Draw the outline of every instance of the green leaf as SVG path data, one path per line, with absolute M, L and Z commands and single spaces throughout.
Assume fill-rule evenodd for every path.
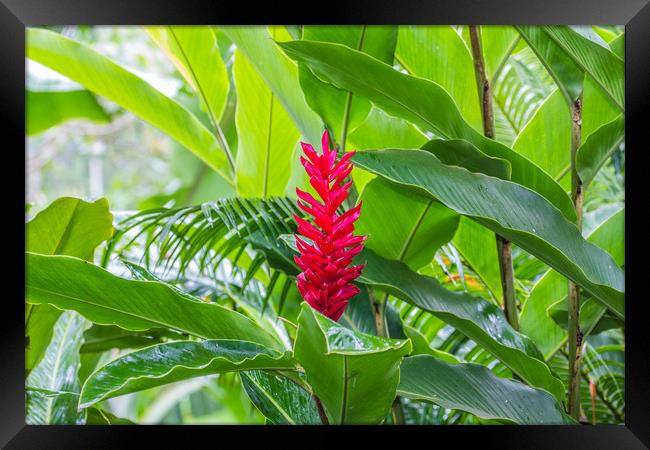
M 403 263 L 387 260 L 375 254 L 370 249 L 365 249 L 353 262 L 367 264 L 358 280 L 365 284 L 382 290 L 425 311 L 430 312 L 474 341 L 501 361 L 531 385 L 545 389 L 559 398 L 563 398 L 565 394 L 562 382 L 553 376 L 533 342 L 524 335 L 518 333 L 509 325 L 500 309 L 495 305 L 485 300 L 462 293 L 453 292 L 444 288 L 433 278 L 422 275 L 412 271 Z
M 26 224 L 26 250 L 43 254 L 60 254 L 74 256 L 92 261 L 95 247 L 113 235 L 112 217 L 110 213 L 107 200 L 103 198 L 91 203 L 76 198 L 62 197 L 53 202 Z M 25 332 L 27 343 L 25 358 L 25 367 L 27 372 L 33 369 L 41 359 L 52 337 L 52 331 L 61 311 L 48 305 L 28 305 L 26 311 Z
M 584 72 L 575 62 L 557 43 L 547 32 L 547 27 L 535 26 L 516 26 L 517 30 L 535 53 L 554 79 L 559 89 L 566 101 L 567 106 L 571 104 L 579 98 L 583 90 Z
M 465 139 L 489 156 L 508 160 L 512 166 L 512 181 L 519 183 L 540 193 L 559 209 L 570 220 L 575 220 L 575 212 L 571 200 L 560 186 L 539 168 L 504 145 L 486 138 L 464 121 L 453 100 L 443 88 L 431 81 L 404 74 L 381 62 L 367 55 L 337 44 L 303 41 L 296 41 L 279 44 L 293 58 L 308 65 L 317 76 L 340 87 L 367 98 L 390 114 L 404 118 L 424 129 L 432 131 L 446 139 Z
M 109 211 L 108 202 L 105 198 L 90 203 L 77 198 L 67 197 L 62 197 L 56 200 L 32 219 L 26 226 L 26 249 L 31 252 L 45 254 L 63 254 L 92 261 L 94 250 L 100 243 L 112 236 L 113 232 L 112 221 L 113 217 Z
M 240 374 L 243 385 L 250 399 L 257 408 L 267 419 L 267 423 L 277 425 L 287 424 L 310 425 L 318 425 L 322 424 L 316 403 L 310 393 L 287 378 L 262 371 L 245 371 Z
M 236 115 L 236 124 L 238 132 L 238 146 L 236 162 L 236 184 L 238 193 L 242 196 L 263 198 L 285 194 L 285 187 L 291 175 L 291 162 L 300 134 L 278 98 L 268 86 L 252 65 L 238 50 L 235 54 L 233 74 L 238 93 Z
M 593 78 L 596 83 L 618 107 L 621 111 L 625 111 L 625 71 L 624 62 L 607 48 L 605 44 L 600 45 L 585 37 L 568 26 L 541 26 L 547 37 L 563 50 L 568 57 L 587 74 Z
M 136 351 L 116 359 L 93 372 L 83 386 L 79 402 L 80 408 L 85 408 L 103 400 L 171 383 L 201 376 L 252 369 L 293 369 L 294 365 L 288 353 L 282 353 L 250 342 L 230 340 L 208 340 L 199 342 L 193 341 L 182 341 L 159 344 Z
M 399 30 L 399 37 L 396 52 L 396 59 L 410 74 L 431 80 L 439 85 L 453 98 L 465 121 L 477 130 L 482 130 L 482 124 L 480 104 L 475 77 L 472 55 L 462 38 L 452 26 L 434 25 L 436 26 L 401 26 Z
M 480 28 L 484 59 L 489 80 L 493 84 L 519 40 L 519 36 L 515 29 L 511 26 L 489 25 L 482 25 Z
M 31 424 L 78 424 L 83 423 L 86 414 L 77 412 L 78 393 L 80 388 L 77 372 L 79 365 L 79 350 L 83 340 L 83 332 L 90 324 L 81 316 L 73 312 L 68 311 L 61 314 L 56 323 L 51 341 L 47 347 L 42 360 L 31 372 L 26 381 L 27 392 L 26 405 L 26 423 Z M 42 390 L 52 392 L 48 394 Z
M 390 259 L 401 260 L 415 270 L 431 262 L 438 248 L 451 240 L 457 228 L 459 216 L 443 205 L 421 195 L 413 195 L 396 185 L 377 177 L 368 183 L 361 194 L 362 205 L 362 213 L 355 226 L 355 234 L 368 236 L 366 246 L 382 256 Z M 393 220 L 385 221 L 386 211 L 390 211 Z
M 469 264 L 473 270 L 480 278 L 496 299 L 502 299 L 502 289 L 499 266 L 494 262 L 498 261 L 498 257 L 495 233 L 466 217 L 461 216 L 457 232 L 453 240 L 453 244 L 462 256 Z
M 113 349 L 137 349 L 162 342 L 163 338 L 182 339 L 182 334 L 166 329 L 153 329 L 141 332 L 136 332 L 130 331 L 114 326 L 104 326 L 95 324 L 88 330 L 84 333 L 84 342 L 80 350 L 81 354 L 101 353 Z
M 232 339 L 249 341 L 278 349 L 280 343 L 251 320 L 240 314 L 217 305 L 190 300 L 165 284 L 158 282 L 128 280 L 115 276 L 101 268 L 75 258 L 26 253 L 27 268 L 26 286 L 28 302 L 35 304 L 47 303 L 62 309 L 74 310 L 96 323 L 103 325 L 116 325 L 122 328 L 135 331 L 164 327 L 207 339 Z
M 109 123 L 111 118 L 98 103 L 93 94 L 85 90 L 59 91 L 28 91 L 26 93 L 26 109 L 27 113 L 26 128 L 27 134 L 31 136 L 36 135 L 48 129 L 73 119 L 85 119 L 97 123 Z
M 232 178 L 224 151 L 218 144 L 215 137 L 193 114 L 137 76 L 91 48 L 57 33 L 43 29 L 27 28 L 27 57 L 81 84 L 89 90 L 114 102 L 164 132 L 194 153 L 202 160 L 228 180 Z
M 322 403 L 330 424 L 375 424 L 381 422 L 388 412 L 395 397 L 395 392 L 399 379 L 399 366 L 403 357 L 411 351 L 410 341 L 400 341 L 354 332 L 335 323 L 303 303 L 299 321 L 299 326 L 295 345 L 294 356 L 304 368 L 307 380 Z
M 562 91 L 558 89 L 546 98 L 530 120 L 517 136 L 512 146 L 513 149 L 536 164 L 554 178 L 558 179 L 566 173 L 570 164 L 571 148 L 571 117 L 570 110 L 562 95 Z
M 407 337 L 411 340 L 413 347 L 412 355 L 429 355 L 439 360 L 453 364 L 459 363 L 459 359 L 452 354 L 431 347 L 425 336 L 416 329 L 406 325 L 404 328 Z
M 548 270 L 535 284 L 523 306 L 520 316 L 520 329 L 534 341 L 547 358 L 555 352 L 566 340 L 566 332 L 548 317 L 547 310 L 553 304 L 567 296 L 568 290 L 568 284 L 566 278 L 554 270 Z M 612 215 L 591 233 L 587 240 L 610 254 L 617 266 L 624 262 L 624 208 Z
M 575 225 L 571 223 L 552 205 L 538 194 L 517 184 L 480 174 L 473 174 L 462 168 L 444 165 L 430 153 L 419 150 L 390 150 L 358 152 L 352 159 L 355 164 L 400 184 L 415 188 L 419 192 L 427 194 L 459 213 L 467 216 L 511 241 L 576 282 L 620 317 L 624 319 L 624 273 L 605 252 L 584 240 Z
M 461 140 L 447 140 L 435 139 L 424 144 L 421 148 L 431 153 L 444 164 L 454 166 L 463 167 L 471 172 L 480 173 L 507 180 L 511 178 L 511 165 L 507 160 L 500 158 L 489 157 L 467 141 Z
M 448 409 L 455 409 L 468 412 L 484 419 L 492 419 L 507 423 L 535 425 L 546 424 L 568 424 L 573 423 L 563 412 L 561 404 L 546 391 L 529 387 L 517 381 L 497 377 L 485 366 L 474 364 L 450 364 L 427 355 L 421 355 L 406 358 L 401 367 L 401 377 L 397 394 L 409 398 L 430 401 Z
M 371 103 L 366 99 L 355 96 L 347 91 L 323 82 L 313 75 L 306 66 L 300 65 L 299 72 L 300 84 L 308 104 L 323 120 L 326 125 L 333 133 L 332 140 L 341 145 L 349 132 L 355 129 L 365 118 L 371 109 Z M 302 39 L 335 43 L 344 45 L 373 56 L 388 64 L 392 64 L 394 51 L 397 39 L 397 26 L 312 26 L 308 25 L 303 27 Z
M 136 424 L 127 419 L 121 418 L 99 408 L 90 408 L 86 409 L 87 416 L 85 425 L 134 425 Z
M 624 115 L 620 114 L 617 118 L 610 122 L 605 124 L 591 134 L 578 149 L 576 156 L 576 168 L 582 182 L 586 185 L 594 178 L 598 171 L 625 139 L 625 120 Z
M 222 28 L 224 32 L 255 68 L 284 107 L 306 140 L 313 143 L 320 142 L 322 126 L 321 122 L 316 113 L 312 111 L 306 102 L 298 80 L 298 66 L 277 48 L 271 33 L 266 27 L 260 26 L 255 27 L 247 26 L 228 26 Z
M 188 26 L 149 26 L 144 29 L 150 37 L 165 53 L 183 77 L 196 93 L 210 117 L 213 124 L 217 124 L 225 108 L 228 91 L 228 74 L 220 54 L 215 33 L 210 27 L 202 26 Z

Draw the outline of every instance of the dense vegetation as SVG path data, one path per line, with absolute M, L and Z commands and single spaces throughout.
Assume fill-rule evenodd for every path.
M 387 26 L 172 27 L 27 29 L 28 204 L 26 208 L 26 422 L 42 424 L 193 423 L 342 424 L 539 424 L 622 423 L 624 419 L 624 33 L 619 27 Z M 296 286 L 296 216 L 309 218 L 296 204 L 296 188 L 314 192 L 300 160 L 302 140 L 319 149 L 324 129 L 340 155 L 353 150 L 350 194 L 338 212 L 364 204 L 353 234 L 368 237 L 353 263 L 366 265 L 354 284 L 359 291 L 335 322 L 305 304 Z

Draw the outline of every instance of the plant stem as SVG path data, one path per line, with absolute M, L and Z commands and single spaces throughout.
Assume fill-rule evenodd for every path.
M 476 25 L 469 25 L 469 31 L 478 93 L 481 107 L 484 135 L 491 139 L 495 139 L 494 119 L 491 87 L 486 73 L 480 38 L 480 31 Z M 518 313 L 514 285 L 514 278 L 512 262 L 512 247 L 510 241 L 498 235 L 496 237 L 503 298 L 503 307 L 507 320 L 514 329 L 518 329 Z
M 314 394 L 312 394 L 312 396 L 316 403 L 319 414 L 321 420 L 324 425 L 329 425 L 329 421 L 319 398 Z
M 570 280 L 569 285 L 569 306 L 568 329 L 569 353 L 569 378 L 568 413 L 577 420 L 580 414 L 580 366 L 582 354 L 582 345 L 583 335 L 579 323 L 580 293 L 578 285 Z M 583 194 L 582 183 L 577 172 L 575 161 L 577 151 L 581 143 L 581 100 L 579 97 L 571 106 L 572 123 L 571 144 L 571 172 L 572 198 L 576 212 L 578 229 L 582 230 L 582 214 Z

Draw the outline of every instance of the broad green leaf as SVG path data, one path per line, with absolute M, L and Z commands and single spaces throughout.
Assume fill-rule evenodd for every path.
M 546 424 L 567 424 L 574 423 L 564 414 L 561 403 L 546 391 L 529 387 L 517 381 L 497 377 L 485 366 L 474 364 L 450 364 L 428 355 L 421 355 L 406 358 L 401 367 L 401 377 L 398 389 L 398 394 L 405 397 L 433 402 L 445 408 L 465 411 L 484 419 L 492 419 L 507 423 L 535 425 Z
M 397 183 L 411 187 L 434 198 L 460 214 L 465 215 L 509 240 L 576 282 L 620 317 L 624 318 L 624 274 L 608 254 L 583 239 L 575 225 L 570 222 L 552 205 L 538 194 L 517 184 L 480 174 L 471 173 L 464 169 L 445 165 L 429 153 L 419 150 L 392 150 L 358 152 L 352 159 L 355 164 Z
M 498 258 L 496 239 L 495 233 L 466 217 L 461 217 L 458 228 L 453 240 L 453 244 L 462 256 L 469 264 L 473 270 L 497 299 L 502 299 L 502 289 L 499 266 L 497 262 Z
M 489 156 L 508 160 L 512 166 L 512 180 L 540 193 L 559 209 L 570 220 L 575 220 L 575 211 L 570 199 L 561 187 L 550 177 L 535 165 L 504 145 L 486 138 L 464 121 L 453 100 L 441 86 L 428 80 L 404 74 L 381 62 L 367 55 L 337 44 L 305 41 L 295 41 L 280 44 L 288 55 L 308 65 L 317 76 L 342 88 L 347 89 L 358 95 L 366 97 L 390 114 L 405 118 L 423 129 L 432 131 L 446 139 L 464 139 L 471 143 Z
M 308 104 L 320 117 L 333 134 L 332 138 L 339 146 L 339 151 L 343 151 L 340 146 L 350 131 L 354 130 L 367 116 L 371 108 L 371 104 L 367 99 L 355 96 L 347 91 L 338 88 L 330 84 L 324 83 L 314 76 L 306 66 L 300 65 L 299 74 L 300 84 Z M 397 26 L 328 26 L 308 25 L 303 27 L 302 39 L 316 41 L 338 43 L 373 56 L 388 64 L 392 64 L 394 51 L 397 39 Z
M 89 408 L 85 410 L 87 415 L 85 425 L 136 425 L 132 421 L 123 418 L 117 417 L 111 413 L 110 413 L 99 408 Z
M 552 304 L 566 297 L 568 293 L 568 284 L 566 278 L 554 270 L 548 270 L 535 284 L 520 313 L 520 330 L 533 340 L 548 359 L 566 340 L 566 332 L 547 316 L 547 310 Z M 587 240 L 596 245 L 611 255 L 617 266 L 624 262 L 624 209 L 621 209 L 606 220 L 590 234 Z
M 536 26 L 516 26 L 518 31 L 529 46 L 535 53 L 554 79 L 567 104 L 568 105 L 576 101 L 580 96 L 583 90 L 584 72 L 566 52 L 547 33 L 546 27 Z
M 451 240 L 457 228 L 459 216 L 443 205 L 426 197 L 409 193 L 402 188 L 380 178 L 375 178 L 366 185 L 360 197 L 363 202 L 362 213 L 355 225 L 355 234 L 368 236 L 366 246 L 385 258 L 403 261 L 415 270 L 431 262 L 438 248 Z M 385 215 L 388 210 L 393 220 L 385 220 Z
M 582 113 L 581 136 L 583 145 L 590 135 L 605 124 L 612 121 L 620 115 L 620 111 L 613 102 L 597 85 L 591 77 L 586 76 L 584 84 L 584 88 L 582 108 Z
M 26 286 L 28 302 L 35 304 L 50 304 L 60 309 L 75 310 L 93 322 L 103 325 L 116 325 L 122 328 L 135 331 L 164 327 L 206 339 L 231 339 L 248 341 L 278 349 L 278 341 L 252 321 L 241 314 L 213 304 L 190 300 L 163 283 L 146 281 L 128 280 L 115 276 L 101 268 L 75 258 L 60 256 L 48 256 L 32 253 L 26 253 L 27 268 Z
M 91 48 L 57 33 L 43 29 L 27 28 L 27 57 L 62 74 L 84 86 L 89 90 L 114 102 L 164 132 L 194 153 L 207 164 L 224 176 L 226 180 L 231 180 L 231 175 L 224 150 L 220 148 L 215 137 L 193 114 L 137 76 Z
M 237 100 L 236 121 L 238 133 L 238 147 L 236 161 L 236 184 L 238 193 L 242 196 L 262 198 L 283 195 L 291 173 L 291 162 L 300 134 L 278 98 L 267 85 L 250 62 L 238 50 L 235 55 L 233 74 L 238 94 Z
M 286 34 L 286 31 L 280 30 L 273 31 L 261 26 L 226 26 L 221 28 L 231 41 L 237 46 L 237 50 L 241 52 L 255 68 L 281 103 L 306 140 L 315 144 L 320 142 L 322 127 L 321 121 L 316 113 L 312 111 L 306 102 L 298 78 L 298 67 L 277 46 L 271 33 Z
M 486 69 L 489 79 L 492 84 L 505 64 L 508 57 L 509 57 L 519 40 L 519 36 L 515 29 L 511 26 L 491 25 L 482 25 L 480 28 L 481 40 Z
M 26 249 L 31 252 L 45 254 L 63 254 L 92 261 L 94 250 L 100 243 L 113 235 L 112 217 L 108 207 L 108 201 L 104 198 L 91 203 L 77 198 L 63 197 L 56 200 L 32 219 L 26 226 Z
M 47 347 L 42 360 L 31 372 L 26 381 L 27 392 L 26 401 L 26 423 L 31 424 L 75 424 L 84 423 L 85 413 L 77 411 L 78 394 L 80 387 L 77 372 L 79 364 L 79 350 L 83 340 L 83 332 L 90 324 L 81 316 L 71 311 L 66 311 L 60 315 L 55 325 L 51 341 Z M 49 396 L 45 391 L 53 392 Z
M 431 153 L 445 165 L 463 167 L 471 172 L 480 173 L 507 180 L 511 178 L 511 164 L 505 159 L 490 157 L 479 150 L 470 143 L 462 140 L 446 140 L 436 139 L 428 142 L 420 148 Z
M 426 136 L 408 121 L 386 114 L 382 109 L 373 108 L 363 123 L 356 128 L 349 136 L 350 148 L 355 150 L 360 149 L 389 147 L 392 148 L 418 148 L 428 140 Z M 357 168 L 352 173 L 358 192 L 362 191 L 364 187 L 375 175 Z
M 217 125 L 225 108 L 228 91 L 228 74 L 220 54 L 215 33 L 209 26 L 188 26 L 149 26 L 144 29 L 151 38 L 165 53 L 183 77 L 196 93 L 209 116 L 213 126 Z
M 412 355 L 414 356 L 423 354 L 432 356 L 439 360 L 452 364 L 459 363 L 458 358 L 452 354 L 431 347 L 425 336 L 416 329 L 406 325 L 404 328 L 406 334 L 411 341 L 413 346 Z
M 593 78 L 596 83 L 618 107 L 621 111 L 625 111 L 625 69 L 624 62 L 607 48 L 594 42 L 567 26 L 544 26 L 542 28 L 550 40 L 563 50 L 568 57 L 587 74 Z
M 166 329 L 155 329 L 139 332 L 125 330 L 116 326 L 105 326 L 94 324 L 91 328 L 86 331 L 84 335 L 84 342 L 80 350 L 81 354 L 88 353 L 99 353 L 114 349 L 137 349 L 157 344 L 162 342 L 164 338 L 169 338 L 178 340 L 185 338 L 182 334 Z
M 69 120 L 78 119 L 83 119 L 98 123 L 109 123 L 111 118 L 98 103 L 93 94 L 85 90 L 59 91 L 28 91 L 26 93 L 26 133 L 31 136 L 35 135 Z
M 193 341 L 180 341 L 155 345 L 122 356 L 101 367 L 91 374 L 82 389 L 79 402 L 80 408 L 85 408 L 103 400 L 179 381 L 201 376 L 252 369 L 293 369 L 294 365 L 287 353 L 282 353 L 250 342 L 231 340 L 208 340 L 199 342 Z
M 92 261 L 95 248 L 103 241 L 111 237 L 113 233 L 112 221 L 113 217 L 110 213 L 107 200 L 103 198 L 91 203 L 75 198 L 63 197 L 56 200 L 26 224 L 26 250 L 43 254 L 59 254 L 73 256 Z M 28 372 L 40 361 L 52 337 L 52 331 L 61 311 L 48 305 L 27 305 L 26 310 L 25 332 L 27 343 L 25 357 L 25 367 Z
M 612 52 L 622 60 L 625 60 L 625 33 L 622 33 L 608 43 L 610 48 Z
M 294 356 L 305 370 L 307 380 L 321 401 L 330 424 L 375 424 L 381 422 L 388 412 L 395 397 L 395 392 L 399 379 L 399 366 L 402 358 L 411 351 L 410 342 L 390 339 L 354 332 L 335 323 L 303 303 L 295 345 Z
M 570 164 L 571 150 L 571 116 L 569 108 L 562 95 L 561 91 L 557 89 L 542 103 L 528 123 L 517 136 L 512 147 L 517 152 L 536 164 L 554 178 L 559 179 L 567 171 Z
M 604 331 L 611 328 L 619 328 L 624 326 L 624 321 L 615 317 L 610 313 L 601 305 L 592 298 L 581 299 L 580 312 L 579 316 L 580 320 L 580 329 L 584 336 Z M 547 310 L 547 315 L 559 326 L 564 330 L 568 330 L 568 300 L 567 297 L 551 305 Z
M 462 293 L 452 292 L 442 287 L 435 279 L 412 271 L 402 263 L 385 259 L 377 255 L 367 248 L 355 259 L 355 263 L 367 263 L 366 267 L 358 280 L 365 284 L 382 290 L 425 311 L 431 313 L 474 341 L 501 361 L 529 384 L 545 389 L 559 398 L 563 398 L 565 394 L 562 382 L 551 373 L 533 342 L 524 335 L 518 333 L 509 325 L 500 309 L 495 305 L 485 300 Z
M 589 136 L 578 150 L 576 156 L 576 168 L 582 182 L 586 185 L 594 178 L 598 171 L 625 139 L 625 120 L 624 115 L 620 114 L 617 118 L 601 127 Z
M 396 52 L 396 59 L 410 74 L 431 80 L 438 84 L 453 98 L 465 121 L 477 130 L 482 130 L 482 124 L 480 104 L 475 77 L 472 55 L 462 38 L 452 26 L 440 25 L 433 26 L 400 26 L 399 31 L 399 37 Z
M 287 424 L 306 425 L 322 425 L 316 402 L 312 395 L 293 381 L 281 376 L 265 372 L 261 371 L 245 371 L 240 374 L 243 385 L 249 397 L 253 403 L 267 419 L 267 423 L 277 425 Z

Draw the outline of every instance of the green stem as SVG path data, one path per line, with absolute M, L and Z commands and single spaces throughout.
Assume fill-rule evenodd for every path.
M 482 114 L 483 127 L 484 135 L 491 139 L 495 139 L 494 117 L 491 87 L 486 72 L 481 43 L 480 31 L 478 27 L 470 24 L 469 29 L 472 53 L 474 64 L 475 76 Z M 510 241 L 498 235 L 496 239 L 500 270 L 504 313 L 509 323 L 514 329 L 518 329 L 518 314 L 514 284 L 514 275 L 512 261 L 512 247 Z
M 582 348 L 583 336 L 579 322 L 580 296 L 579 286 L 570 279 L 569 284 L 569 305 L 568 330 L 569 352 L 569 379 L 568 412 L 574 419 L 578 420 L 580 415 L 580 366 L 582 355 Z M 581 99 L 577 99 L 571 106 L 572 123 L 571 146 L 571 168 L 572 198 L 576 212 L 578 229 L 582 229 L 582 214 L 583 194 L 582 183 L 577 172 L 575 161 L 577 151 L 581 143 Z

